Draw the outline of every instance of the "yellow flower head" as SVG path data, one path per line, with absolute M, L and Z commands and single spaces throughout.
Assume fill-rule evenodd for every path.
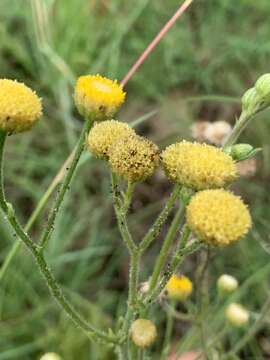
M 128 181 L 135 182 L 142 181 L 151 176 L 159 163 L 159 156 L 158 147 L 152 142 L 140 136 L 135 135 L 130 135 L 116 142 L 110 147 L 109 152 L 109 161 L 111 165 L 113 172 L 122 177 Z
M 210 145 L 183 141 L 182 142 L 170 145 L 162 152 L 162 159 L 165 170 L 169 178 L 173 181 L 194 189 L 199 190 L 224 187 L 226 185 L 232 182 L 237 176 L 236 164 L 232 158 L 220 149 Z
M 98 75 L 88 75 L 79 77 L 76 84 L 74 97 L 75 103 L 79 111 L 82 116 L 87 117 L 91 116 L 97 121 L 104 120 L 112 117 L 117 111 L 125 100 L 125 93 L 122 88 L 123 87 L 116 82 Z
M 90 131 L 88 138 L 88 145 L 89 149 L 95 156 L 107 159 L 108 155 L 108 151 L 111 145 L 117 141 L 118 141 L 126 136 L 131 135 L 135 135 L 135 131 L 126 123 L 121 122 L 114 120 L 109 120 L 94 124 L 94 127 Z
M 157 336 L 157 332 L 155 324 L 151 321 L 146 319 L 136 319 L 132 324 L 130 330 L 130 334 L 133 341 L 135 345 L 141 348 L 143 348 L 151 346 L 155 340 Z
M 189 278 L 185 276 L 178 276 L 174 274 L 173 274 L 166 285 L 166 290 L 169 298 L 174 299 L 172 300 L 185 301 L 191 294 L 193 289 L 193 285 Z
M 0 79 L 0 130 L 10 133 L 16 133 L 25 131 L 31 128 L 34 124 L 40 117 L 42 113 L 42 108 L 41 101 L 35 93 L 28 87 L 22 83 L 16 81 L 5 79 Z
M 240 197 L 236 196 L 230 192 L 222 189 L 218 189 L 216 190 L 207 190 L 199 192 L 194 196 L 192 198 L 187 208 L 187 214 L 186 212 L 188 226 L 198 238 L 210 244 L 220 246 L 225 246 L 238 240 L 245 235 L 246 235 L 251 226 L 251 219 L 249 211 L 247 207 L 243 202 Z

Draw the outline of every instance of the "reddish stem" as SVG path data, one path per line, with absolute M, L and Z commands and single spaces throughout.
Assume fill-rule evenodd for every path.
M 121 85 L 125 86 L 126 84 L 136 72 L 155 48 L 162 39 L 174 24 L 187 9 L 191 4 L 194 0 L 185 0 L 184 2 L 175 13 L 172 17 L 165 25 L 152 41 L 145 50 L 140 56 L 128 72 L 121 82 Z

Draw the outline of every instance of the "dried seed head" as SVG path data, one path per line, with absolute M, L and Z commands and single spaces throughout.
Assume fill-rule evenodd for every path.
M 154 143 L 150 141 L 145 138 L 135 135 L 130 135 L 114 143 L 109 149 L 109 161 L 111 165 L 113 172 L 122 177 L 128 181 L 135 182 L 142 181 L 151 176 L 159 163 L 159 156 L 158 147 Z

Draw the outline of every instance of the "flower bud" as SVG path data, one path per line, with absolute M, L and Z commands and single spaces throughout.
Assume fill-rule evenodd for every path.
M 62 360 L 62 359 L 58 354 L 51 352 L 47 353 L 45 353 L 45 354 L 41 356 L 40 360 Z
M 229 155 L 236 161 L 242 161 L 252 157 L 259 151 L 262 149 L 255 149 L 249 144 L 237 144 L 235 145 L 234 145 L 225 149 L 224 151 Z
M 237 327 L 245 326 L 248 323 L 249 319 L 249 312 L 240 304 L 235 303 L 231 303 L 227 308 L 225 312 L 225 315 L 228 321 L 233 325 Z
M 259 95 L 254 87 L 247 90 L 242 97 L 242 111 L 249 115 L 255 114 L 258 110 L 260 106 L 261 100 Z
M 237 279 L 232 276 L 227 274 L 224 274 L 220 276 L 217 282 L 218 289 L 222 292 L 232 292 L 238 288 L 238 283 Z
M 258 94 L 264 102 L 269 102 L 270 105 L 270 73 L 268 73 L 263 75 L 256 81 L 255 88 Z
M 136 319 L 132 324 L 130 329 L 130 333 L 132 340 L 137 347 L 143 348 L 151 346 L 155 340 L 157 336 L 157 332 L 156 327 L 152 321 L 145 319 Z

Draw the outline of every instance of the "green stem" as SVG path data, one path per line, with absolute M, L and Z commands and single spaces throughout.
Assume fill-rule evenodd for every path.
M 124 242 L 128 249 L 130 253 L 135 252 L 137 251 L 137 247 L 133 240 L 133 239 L 128 228 L 126 217 L 126 213 L 125 213 L 123 205 L 120 200 L 119 196 L 119 192 L 117 184 L 117 179 L 115 174 L 111 173 L 111 180 L 113 199 L 114 207 L 117 219 L 118 226 Z
M 251 118 L 251 117 L 246 114 L 245 112 L 242 112 L 239 119 L 236 122 L 234 127 L 232 131 L 226 140 L 223 146 L 223 148 L 226 148 L 232 146 L 237 140 L 244 129 L 245 129 L 249 122 Z
M 131 202 L 133 193 L 134 191 L 135 183 L 128 181 L 127 189 L 125 193 L 124 198 L 123 210 L 126 214 L 128 212 Z
M 142 253 L 148 248 L 151 243 L 159 234 L 163 225 L 167 219 L 173 208 L 177 198 L 178 198 L 180 191 L 181 187 L 180 185 L 176 185 L 166 204 L 164 208 L 159 215 L 157 219 L 153 225 L 145 236 L 141 242 L 139 246 L 140 252 Z
M 0 132 L 0 205 L 9 222 L 16 234 L 31 252 L 35 259 L 39 269 L 46 281 L 47 285 L 56 301 L 62 309 L 73 321 L 81 329 L 89 336 L 93 336 L 110 343 L 115 343 L 116 339 L 108 336 L 108 335 L 94 328 L 82 319 L 79 314 L 75 311 L 66 299 L 61 289 L 57 283 L 42 254 L 39 251 L 39 247 L 33 242 L 17 220 L 13 209 L 10 203 L 7 202 L 5 198 L 3 182 L 3 154 L 6 135 Z
M 153 273 L 151 277 L 150 286 L 149 291 L 151 292 L 156 286 L 158 282 L 159 277 L 164 266 L 166 262 L 167 256 L 173 241 L 181 223 L 185 210 L 184 206 L 180 206 L 172 222 L 167 234 L 165 238 L 160 252 L 155 264 Z
M 39 201 L 37 205 L 26 224 L 23 231 L 27 232 L 29 231 L 46 205 L 49 199 L 56 187 L 59 183 L 63 177 L 67 167 L 73 159 L 75 151 L 72 152 L 64 163 L 55 177 L 42 197 Z M 11 262 L 18 252 L 22 245 L 21 239 L 17 239 L 12 246 L 4 261 L 0 270 L 0 281 L 2 280 Z
M 169 357 L 168 356 L 170 349 L 171 343 L 171 339 L 173 331 L 174 319 L 172 311 L 167 311 L 166 314 L 167 317 L 166 322 L 166 327 L 164 341 L 162 349 L 164 349 L 162 351 L 161 360 L 165 360 Z M 175 302 L 172 302 L 172 309 L 174 310 L 176 305 Z
M 128 306 L 134 309 L 136 305 L 137 299 L 137 294 L 138 278 L 139 258 L 139 253 L 135 251 L 131 254 L 130 265 L 129 284 L 129 289 Z
M 175 271 L 176 269 L 184 259 L 187 256 L 198 250 L 201 246 L 201 242 L 199 241 L 194 241 L 193 243 L 188 246 L 181 248 L 179 247 L 176 251 L 175 255 L 173 257 L 171 262 L 168 266 L 162 277 L 159 283 L 149 294 L 144 301 L 144 303 L 146 306 L 150 304 L 158 298 L 158 297 L 165 287 L 170 278 Z M 186 242 L 189 236 L 190 232 L 189 230 L 185 230 L 181 238 L 182 242 Z
M 50 212 L 46 228 L 41 239 L 40 244 L 40 251 L 42 252 L 45 248 L 51 236 L 53 231 L 56 218 L 66 193 L 69 188 L 71 181 L 77 166 L 85 145 L 85 139 L 92 125 L 93 121 L 92 119 L 86 119 L 84 126 L 77 144 L 73 159 L 67 171 L 64 181 L 60 190 L 55 200 L 55 202 Z

